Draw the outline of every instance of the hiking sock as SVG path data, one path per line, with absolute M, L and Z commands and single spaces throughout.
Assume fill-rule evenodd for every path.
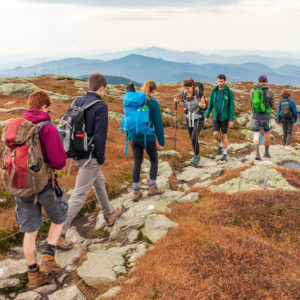
M 55 250 L 56 246 L 49 244 L 47 244 L 47 247 L 45 251 L 44 250 L 44 254 L 49 254 L 47 255 L 55 256 Z
M 133 182 L 133 188 L 134 190 L 138 190 L 140 187 L 139 182 Z
M 223 154 L 226 154 L 227 156 L 227 149 L 223 149 Z
M 35 273 L 39 271 L 39 269 L 36 263 L 32 265 L 28 265 L 28 272 L 31 273 Z
M 149 186 L 155 185 L 156 184 L 156 180 L 154 179 L 150 179 L 149 184 Z

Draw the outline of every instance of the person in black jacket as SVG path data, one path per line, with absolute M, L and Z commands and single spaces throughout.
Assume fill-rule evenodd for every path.
M 116 220 L 122 213 L 122 207 L 114 209 L 108 198 L 105 186 L 105 179 L 101 171 L 101 166 L 105 160 L 105 148 L 107 136 L 108 124 L 108 109 L 107 104 L 101 99 L 104 95 L 107 84 L 105 77 L 97 73 L 96 73 L 89 76 L 88 84 L 89 90 L 84 96 L 76 100 L 76 106 L 85 106 L 97 100 L 101 101 L 93 105 L 85 111 L 86 131 L 89 138 L 95 137 L 93 142 L 95 147 L 92 153 L 92 159 L 90 159 L 90 152 L 82 152 L 74 162 L 79 168 L 76 180 L 75 188 L 69 200 L 69 204 L 68 215 L 63 228 L 62 236 L 57 246 L 62 249 L 69 249 L 72 245 L 66 241 L 64 237 L 73 220 L 82 207 L 91 188 L 93 187 L 97 199 L 102 209 L 106 225 L 112 226 Z

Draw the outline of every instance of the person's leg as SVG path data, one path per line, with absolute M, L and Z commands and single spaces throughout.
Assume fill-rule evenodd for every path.
M 24 254 L 26 263 L 29 266 L 31 266 L 37 263 L 36 258 L 36 244 L 37 232 L 39 231 L 34 231 L 36 232 L 29 232 L 31 233 L 25 232 L 24 236 L 23 245 Z
M 191 137 L 193 149 L 196 156 L 199 156 L 199 143 L 198 141 L 199 135 L 201 131 L 203 126 L 203 122 L 202 122 L 198 119 L 199 120 L 195 120 L 195 125 L 192 132 Z
M 76 179 L 75 188 L 69 200 L 69 205 L 67 217 L 63 229 L 62 233 L 64 236 L 71 225 L 73 220 L 82 207 L 86 199 L 86 198 L 92 187 L 96 178 L 99 167 L 95 168 L 90 161 L 83 169 L 82 167 L 87 160 L 83 160 L 75 161 L 74 159 L 75 164 L 79 167 L 79 170 Z
M 262 159 L 260 155 L 259 149 L 260 139 L 260 134 L 261 126 L 260 121 L 256 119 L 253 116 L 252 121 L 251 129 L 253 132 L 253 141 L 255 152 L 255 160 L 257 160 L 261 161 Z
M 283 138 L 283 143 L 285 147 L 287 144 L 287 139 L 288 129 L 287 122 L 285 121 L 282 122 Z
M 289 146 L 291 141 L 292 136 L 293 124 L 291 120 L 290 119 L 287 123 L 287 132 L 286 145 Z
M 264 157 L 269 158 L 271 158 L 270 153 L 269 155 L 270 139 L 270 129 L 269 131 L 265 131 L 265 152 Z
M 142 192 L 140 189 L 139 180 L 140 182 L 140 171 L 143 159 L 143 152 L 144 150 L 143 143 L 138 142 L 134 141 L 131 141 L 131 146 L 134 160 L 134 164 L 132 172 L 133 187 L 134 191 L 133 201 L 136 202 L 142 197 Z

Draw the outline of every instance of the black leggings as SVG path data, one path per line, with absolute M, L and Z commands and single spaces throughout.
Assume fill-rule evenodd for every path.
M 188 119 L 186 119 L 186 123 L 189 134 L 191 139 L 193 150 L 195 155 L 199 155 L 199 146 L 198 139 L 201 129 L 202 131 L 203 125 L 203 119 L 198 119 L 194 121 L 194 127 L 189 127 L 189 123 Z
M 134 165 L 132 173 L 133 182 L 139 182 L 140 178 L 140 173 L 141 165 L 143 160 L 144 146 L 144 142 L 140 142 L 132 140 L 131 142 L 131 146 L 133 154 L 134 161 Z M 150 179 L 155 180 L 156 180 L 157 175 L 158 171 L 158 155 L 157 151 L 156 142 L 147 142 L 147 153 L 149 157 L 151 162 L 150 173 Z

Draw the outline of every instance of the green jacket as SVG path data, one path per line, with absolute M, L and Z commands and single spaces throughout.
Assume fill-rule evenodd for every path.
M 234 121 L 235 114 L 234 95 L 232 91 L 229 87 L 225 85 L 224 90 L 224 95 L 221 113 L 221 121 L 228 121 L 226 120 Z M 217 113 L 215 108 L 216 102 L 216 91 L 218 90 L 218 86 L 216 86 L 212 91 L 210 97 L 209 102 L 205 116 L 208 119 L 213 109 L 214 109 L 213 116 L 213 118 L 216 122 L 217 118 Z M 230 96 L 228 100 L 228 91 Z

